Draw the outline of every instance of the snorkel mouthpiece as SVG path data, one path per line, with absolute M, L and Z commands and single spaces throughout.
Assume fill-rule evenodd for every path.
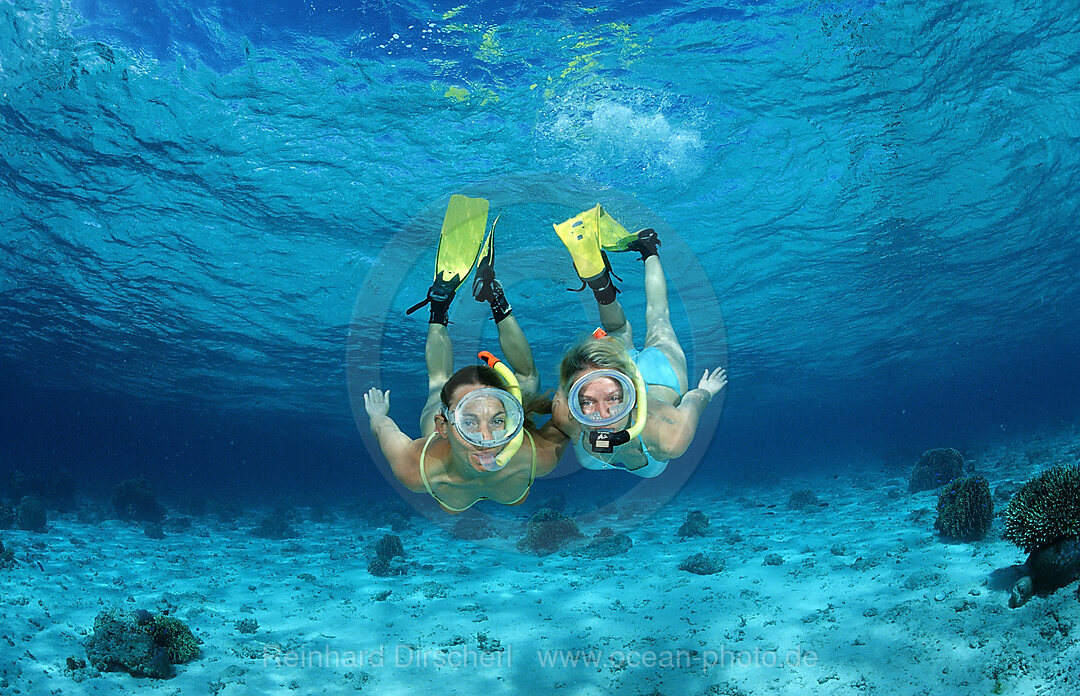
M 496 463 L 497 457 L 494 453 L 478 453 L 477 458 L 480 464 L 485 470 L 492 471 L 498 471 L 502 466 Z

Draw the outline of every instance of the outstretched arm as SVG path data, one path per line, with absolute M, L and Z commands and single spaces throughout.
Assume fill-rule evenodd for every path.
M 423 484 L 419 474 L 419 462 L 414 442 L 409 436 L 402 432 L 396 423 L 389 416 L 389 389 L 385 392 L 373 386 L 364 396 L 365 408 L 369 416 L 371 429 L 396 478 L 411 491 L 423 491 Z
M 722 366 L 711 371 L 705 370 L 698 387 L 684 394 L 678 408 L 666 408 L 663 412 L 655 414 L 660 425 L 655 438 L 664 454 L 670 458 L 678 458 L 688 449 L 694 438 L 701 415 L 712 399 L 716 395 L 725 387 L 727 382 L 726 373 Z M 653 412 L 649 413 L 649 421 L 653 422 Z

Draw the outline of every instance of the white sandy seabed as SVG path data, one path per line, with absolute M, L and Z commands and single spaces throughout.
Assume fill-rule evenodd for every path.
M 376 694 L 686 694 L 1080 694 L 1080 604 L 1077 583 L 1011 610 L 1007 598 L 1025 554 L 1002 538 L 1000 513 L 986 541 L 947 543 L 934 533 L 936 493 L 908 494 L 904 471 L 868 471 L 854 462 L 849 473 L 739 489 L 688 490 L 627 532 L 634 546 L 616 557 L 591 560 L 560 552 L 540 558 L 514 550 L 528 515 L 523 511 L 486 542 L 463 541 L 420 516 L 400 533 L 408 575 L 376 578 L 366 570 L 373 542 L 390 531 L 341 510 L 332 522 L 298 522 L 298 538 L 274 542 L 250 535 L 259 515 L 230 525 L 195 517 L 189 529 L 153 541 L 136 525 L 112 521 L 91 525 L 60 515 L 44 533 L 5 531 L 1 540 L 16 551 L 17 565 L 0 573 L 0 694 L 345 694 L 360 691 Z M 86 658 L 83 645 L 98 613 L 113 606 L 173 611 L 202 639 L 201 656 L 164 681 L 67 667 L 67 657 Z M 1073 434 L 1041 437 L 990 448 L 974 457 L 975 470 L 1005 493 L 1052 464 L 1076 461 L 1078 439 Z M 713 556 L 725 566 L 720 573 L 702 576 L 678 570 L 679 563 L 696 552 Z M 691 509 L 704 511 L 711 523 L 708 536 L 682 539 L 675 533 Z M 792 491 L 810 488 L 825 505 L 796 511 L 786 504 Z M 581 523 L 587 538 L 606 524 L 603 519 Z M 237 630 L 242 619 L 258 621 L 254 634 Z

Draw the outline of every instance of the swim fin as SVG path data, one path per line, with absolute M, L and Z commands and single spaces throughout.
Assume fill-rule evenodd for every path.
M 484 293 L 484 287 L 489 281 L 494 279 L 494 233 L 499 219 L 498 215 L 483 240 L 479 249 L 475 266 L 477 273 L 472 284 L 473 296 L 479 301 L 486 301 L 486 298 L 480 296 Z
M 481 247 L 476 265 L 476 274 L 473 281 L 472 290 L 474 298 L 479 302 L 489 302 L 493 318 L 497 323 L 512 313 L 512 308 L 507 300 L 501 284 L 495 277 L 494 265 L 495 255 L 494 238 L 495 230 L 499 217 L 497 216 Z
M 599 230 L 599 215 L 603 208 L 598 206 L 583 212 L 561 223 L 552 226 L 572 256 L 575 268 L 580 278 L 585 281 L 598 276 L 605 270 L 606 265 L 602 252 Z
M 561 223 L 553 225 L 561 240 L 570 252 L 578 275 L 585 284 L 592 288 L 600 305 L 613 303 L 618 290 L 611 282 L 611 268 L 602 246 L 601 230 L 604 230 L 612 244 L 618 243 L 620 230 L 629 237 L 624 228 L 608 216 L 599 205 Z
M 603 250 L 616 252 L 627 251 L 630 244 L 637 240 L 638 236 L 629 232 L 598 204 L 596 208 L 597 213 L 596 222 L 599 232 L 601 246 Z
M 482 198 L 471 198 L 455 193 L 450 199 L 443 221 L 437 255 L 434 280 L 426 299 L 407 310 L 405 314 L 410 314 L 431 302 L 431 318 L 428 323 L 447 323 L 447 311 L 456 291 L 464 282 L 476 263 L 483 245 L 487 222 L 489 202 Z

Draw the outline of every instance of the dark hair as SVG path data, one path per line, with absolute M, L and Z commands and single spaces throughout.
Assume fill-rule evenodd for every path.
M 448 408 L 451 396 L 457 388 L 468 385 L 479 384 L 484 386 L 505 389 L 505 385 L 494 369 L 486 365 L 479 364 L 465 366 L 454 373 L 443 386 L 440 395 L 443 406 Z M 550 397 L 522 392 L 522 403 L 526 416 L 532 413 L 545 414 L 551 414 L 551 402 Z
M 466 385 L 480 384 L 486 387 L 505 388 L 503 382 L 494 369 L 486 365 L 469 365 L 458 370 L 446 381 L 441 391 L 441 400 L 444 407 L 449 407 L 451 396 L 458 387 Z

